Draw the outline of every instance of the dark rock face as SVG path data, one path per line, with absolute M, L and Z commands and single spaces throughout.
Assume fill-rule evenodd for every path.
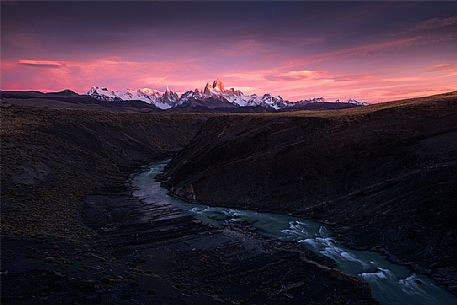
M 334 112 L 306 113 L 218 117 L 208 121 L 191 144 L 176 156 L 168 167 L 163 180 L 177 196 L 210 204 L 256 209 L 287 211 L 326 222 L 341 238 L 354 247 L 373 248 L 386 253 L 393 259 L 411 265 L 418 271 L 428 273 L 455 292 L 457 265 L 456 219 L 457 177 L 457 92 L 432 97 L 402 101 Z
M 216 110 L 220 112 L 229 111 L 232 109 L 237 108 L 236 105 L 229 102 L 222 97 L 206 97 L 198 99 L 192 97 L 187 101 L 183 103 L 175 108 L 177 110 L 187 110 L 209 112 Z
M 221 91 L 224 91 L 225 90 L 225 86 L 224 86 L 223 82 L 218 79 L 214 81 L 213 84 L 213 88 L 217 88 Z

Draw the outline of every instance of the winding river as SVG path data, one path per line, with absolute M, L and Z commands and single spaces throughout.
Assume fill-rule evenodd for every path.
M 345 273 L 358 277 L 368 283 L 371 287 L 373 297 L 383 305 L 457 305 L 457 298 L 426 276 L 414 273 L 410 269 L 387 261 L 385 257 L 375 252 L 353 250 L 345 247 L 332 237 L 331 233 L 321 224 L 308 220 L 281 214 L 263 213 L 253 211 L 216 207 L 211 207 L 204 205 L 188 203 L 168 195 L 166 189 L 161 187 L 159 182 L 155 181 L 155 176 L 162 171 L 167 162 L 165 161 L 156 164 L 133 177 L 132 182 L 135 189 L 134 196 L 141 198 L 147 204 L 159 204 L 167 206 L 173 205 L 191 214 L 196 218 L 209 225 L 220 226 L 232 221 L 243 221 L 247 222 L 260 233 L 273 239 L 295 241 L 321 255 L 329 257 L 337 263 L 338 269 Z

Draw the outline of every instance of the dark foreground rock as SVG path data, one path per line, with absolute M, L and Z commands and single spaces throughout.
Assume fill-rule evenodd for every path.
M 312 113 L 306 112 L 284 115 L 231 116 L 210 119 L 194 140 L 173 159 L 162 179 L 174 194 L 187 200 L 222 206 L 285 211 L 324 222 L 337 234 L 339 239 L 354 247 L 369 248 L 388 254 L 392 260 L 410 265 L 419 272 L 426 273 L 448 286 L 451 291 L 457 292 L 457 229 L 455 220 L 457 216 L 457 92 L 435 96 L 382 104 L 341 111 Z
M 100 111 L 49 109 L 6 105 L 2 110 L 2 203 L 1 266 L 2 304 L 225 304 L 303 304 L 304 299 L 307 304 L 375 304 L 366 285 L 333 269 L 332 262 L 297 250 L 293 245 L 276 243 L 245 233 L 243 228 L 228 228 L 221 230 L 207 227 L 171 207 L 147 206 L 130 195 L 130 187 L 125 184 L 130 174 L 142 165 L 174 153 L 188 143 L 209 115 L 198 114 L 160 114 L 114 113 Z

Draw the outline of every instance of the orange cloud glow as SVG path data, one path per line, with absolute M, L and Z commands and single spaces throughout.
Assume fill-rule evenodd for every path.
M 246 94 L 258 94 L 271 93 L 292 101 L 315 97 L 334 99 L 354 98 L 365 102 L 378 102 L 433 93 L 456 90 L 457 62 L 457 20 L 452 4 L 442 3 L 438 5 L 389 3 L 288 2 L 274 1 L 260 4 L 255 2 L 218 2 L 210 5 L 218 14 L 208 14 L 208 4 L 196 2 L 114 2 L 108 7 L 102 2 L 73 1 L 70 10 L 67 5 L 56 2 L 37 3 L 20 1 L 12 5 L 2 7 L 2 78 L 1 89 L 55 91 L 68 88 L 84 94 L 93 85 L 105 86 L 113 90 L 134 89 L 147 87 L 163 91 L 167 86 L 177 92 L 198 88 L 202 89 L 206 83 L 217 78 L 223 80 L 226 86 L 240 89 Z

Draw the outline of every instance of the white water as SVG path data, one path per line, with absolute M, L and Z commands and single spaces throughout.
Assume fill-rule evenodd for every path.
M 261 213 L 249 210 L 241 210 L 193 204 L 168 196 L 166 189 L 160 187 L 160 183 L 155 180 L 155 176 L 163 170 L 167 162 L 162 162 L 155 165 L 134 177 L 132 183 L 137 190 L 133 194 L 149 204 L 172 205 L 190 213 L 203 222 L 215 226 L 223 226 L 225 222 L 236 221 L 246 221 L 260 233 L 274 239 L 295 241 L 319 254 L 333 259 L 337 263 L 338 269 L 345 273 L 356 276 L 365 281 L 371 286 L 373 297 L 383 305 L 457 305 L 457 298 L 425 276 L 411 272 L 408 268 L 388 262 L 383 255 L 369 251 L 359 251 L 346 248 L 335 240 L 324 226 L 315 222 L 281 214 Z

